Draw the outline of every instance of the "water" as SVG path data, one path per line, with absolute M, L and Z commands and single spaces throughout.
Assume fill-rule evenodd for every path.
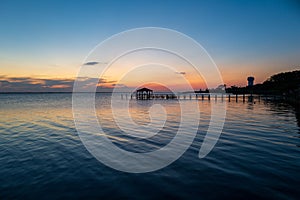
M 232 102 L 227 103 L 227 116 L 222 135 L 212 152 L 206 157 L 202 159 L 198 158 L 199 149 L 210 118 L 210 104 L 216 102 L 198 101 L 201 112 L 201 119 L 197 137 L 191 146 L 182 157 L 167 167 L 157 171 L 144 174 L 132 174 L 114 170 L 97 161 L 86 149 L 78 137 L 73 120 L 72 109 L 72 94 L 0 94 L 0 198 L 42 198 L 46 199 L 61 198 L 142 198 L 146 199 L 161 198 L 213 199 L 220 198 L 270 198 L 299 199 L 300 195 L 299 187 L 300 183 L 300 145 L 299 112 L 287 104 L 263 101 L 254 103 Z M 133 140 L 121 134 L 117 130 L 110 117 L 109 96 L 104 94 L 97 94 L 96 102 L 100 121 L 115 143 L 126 150 L 139 152 L 155 150 L 168 143 L 176 131 L 179 119 L 175 101 L 156 100 L 156 103 L 161 103 L 167 111 L 171 110 L 173 114 L 169 115 L 165 131 L 161 138 L 157 137 L 153 141 L 145 140 Z M 134 101 L 131 106 L 131 113 L 135 122 L 139 124 L 149 124 L 148 109 L 152 102 L 139 103 Z

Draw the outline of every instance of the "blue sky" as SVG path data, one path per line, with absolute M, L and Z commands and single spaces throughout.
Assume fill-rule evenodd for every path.
M 150 1 L 143 0 L 137 1 L 106 1 L 52 0 L 32 1 L 0 0 L 0 76 L 15 76 L 59 78 L 65 77 L 70 78 L 76 76 L 78 68 L 91 49 L 100 42 L 114 34 L 133 28 L 151 26 L 169 28 L 182 32 L 193 38 L 205 48 L 215 61 L 224 76 L 224 80 L 231 84 L 243 85 L 242 79 L 248 75 L 254 75 L 259 83 L 269 77 L 268 76 L 278 72 L 299 68 L 300 42 L 300 2 L 287 0 L 283 1 L 276 0 L 266 1 L 213 1 L 170 0 Z

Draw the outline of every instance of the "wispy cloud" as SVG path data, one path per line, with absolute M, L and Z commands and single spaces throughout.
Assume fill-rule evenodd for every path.
M 83 65 L 95 65 L 99 63 L 100 62 L 88 62 Z
M 21 77 L 12 77 L 0 76 L 0 92 L 72 92 L 73 89 L 74 79 L 51 79 L 43 78 Z M 84 90 L 91 88 L 96 85 L 98 87 L 97 91 L 99 90 L 107 92 L 112 90 L 115 86 L 116 81 L 113 81 L 104 79 L 90 78 L 86 77 L 82 77 L 77 79 Z
M 90 66 L 91 66 L 99 64 L 109 64 L 106 62 L 101 62 L 91 61 L 93 62 L 88 62 L 83 65 Z
M 124 84 L 112 84 L 113 87 L 124 88 L 129 88 Z
M 177 74 L 185 75 L 187 73 L 183 71 L 180 72 L 174 72 Z

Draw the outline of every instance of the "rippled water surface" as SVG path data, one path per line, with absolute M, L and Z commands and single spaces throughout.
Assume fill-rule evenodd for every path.
M 0 198 L 84 198 L 153 198 L 186 198 L 190 199 L 243 198 L 273 198 L 300 199 L 300 150 L 299 111 L 288 104 L 277 102 L 258 101 L 254 103 L 248 102 L 227 102 L 227 117 L 221 137 L 212 152 L 206 157 L 202 159 L 198 158 L 199 149 L 207 129 L 210 116 L 210 105 L 219 102 L 198 101 L 201 117 L 198 133 L 193 143 L 180 159 L 163 169 L 145 174 L 132 174 L 114 170 L 97 161 L 85 148 L 77 134 L 73 119 L 71 94 L 0 94 Z M 155 103 L 162 105 L 169 114 L 163 132 L 149 140 L 135 140 L 121 133 L 111 118 L 110 97 L 106 94 L 97 94 L 96 99 L 98 118 L 107 134 L 114 143 L 125 150 L 137 152 L 153 151 L 168 143 L 177 131 L 180 120 L 180 113 L 178 109 L 178 102 L 174 100 L 155 100 Z M 133 121 L 141 125 L 149 123 L 149 109 L 154 102 L 148 101 L 138 102 L 134 100 L 130 105 L 130 111 Z

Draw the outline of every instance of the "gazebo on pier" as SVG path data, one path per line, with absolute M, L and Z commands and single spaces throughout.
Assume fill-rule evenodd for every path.
M 145 100 L 152 99 L 153 97 L 153 90 L 149 89 L 144 87 L 145 88 L 143 88 L 136 90 L 136 99 L 139 100 Z

